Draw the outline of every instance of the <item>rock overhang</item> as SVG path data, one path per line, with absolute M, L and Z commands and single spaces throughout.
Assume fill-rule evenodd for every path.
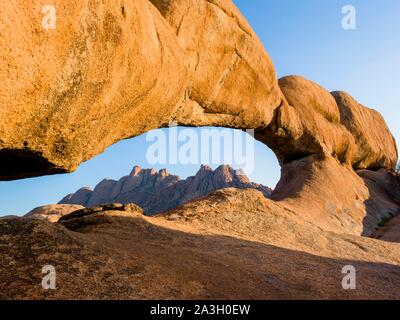
M 0 173 L 0 180 L 7 180 L 72 171 L 81 163 L 102 152 L 113 143 L 174 122 L 191 126 L 226 126 L 232 128 L 256 130 L 256 138 L 268 145 L 276 154 L 282 165 L 313 154 L 336 158 L 341 164 L 350 165 L 355 169 L 382 168 L 393 170 L 398 156 L 395 142 L 382 117 L 376 112 L 359 104 L 350 96 L 342 92 L 329 92 L 315 83 L 300 77 L 289 76 L 278 80 L 272 62 L 260 41 L 234 4 L 228 0 L 212 0 L 125 1 L 123 10 L 112 1 L 95 1 L 83 4 L 76 0 L 71 0 L 67 9 L 59 0 L 54 5 L 61 8 L 58 13 L 59 27 L 51 31 L 40 29 L 41 15 L 34 9 L 39 5 L 38 1 L 16 5 L 4 4 L 1 39 L 4 58 L 0 63 L 2 90 L 0 97 L 0 158 L 5 165 Z M 11 15 L 11 11 L 17 9 L 20 15 Z M 10 25 L 18 25 L 17 30 L 10 29 Z

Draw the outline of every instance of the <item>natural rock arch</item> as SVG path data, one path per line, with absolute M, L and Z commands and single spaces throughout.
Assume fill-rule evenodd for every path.
M 244 18 L 230 0 L 104 0 L 54 0 L 57 11 L 57 30 L 41 29 L 41 1 L 20 1 L 1 4 L 0 41 L 2 59 L 0 63 L 0 160 L 7 165 L 0 168 L 0 179 L 6 180 L 75 170 L 80 163 L 102 152 L 106 147 L 119 140 L 135 136 L 152 129 L 166 126 L 171 122 L 191 126 L 223 126 L 242 129 L 256 129 L 256 138 L 269 146 L 276 154 L 282 166 L 282 179 L 273 197 L 308 221 L 328 230 L 368 234 L 384 215 L 399 213 L 400 195 L 389 188 L 399 181 L 393 173 L 398 156 L 395 142 L 383 119 L 378 113 L 359 104 L 345 92 L 330 93 L 316 84 L 300 77 L 288 77 L 278 80 L 272 63 L 261 43 Z

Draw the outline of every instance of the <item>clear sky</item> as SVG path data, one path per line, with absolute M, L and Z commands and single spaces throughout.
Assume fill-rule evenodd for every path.
M 300 75 L 317 82 L 329 90 L 343 90 L 348 92 L 361 103 L 377 110 L 382 113 L 397 141 L 400 140 L 400 0 L 394 0 L 250 0 L 234 0 L 264 44 L 274 63 L 279 77 L 292 74 Z M 116 179 L 129 173 L 134 165 L 138 164 L 143 167 L 168 168 L 170 172 L 186 177 L 195 173 L 200 164 L 188 165 L 150 165 L 146 159 L 146 152 L 151 143 L 143 136 L 124 141 L 108 148 L 106 152 L 83 164 L 76 173 L 35 178 L 9 182 L 0 182 L 0 215 L 13 214 L 24 214 L 36 206 L 57 202 L 65 195 L 74 191 L 83 186 L 93 186 L 104 178 Z M 272 152 L 260 143 L 255 142 L 255 167 L 250 176 L 252 180 L 273 187 L 279 179 L 279 166 Z M 343 30 L 342 25 L 342 6 L 351 4 L 356 10 L 356 30 Z

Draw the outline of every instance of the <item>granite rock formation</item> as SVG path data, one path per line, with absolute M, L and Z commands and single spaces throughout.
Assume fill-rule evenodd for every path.
M 81 188 L 75 193 L 68 195 L 60 201 L 60 204 L 78 204 L 86 207 L 90 207 L 110 203 L 135 203 L 141 207 L 146 214 L 153 214 L 174 208 L 191 200 L 203 197 L 209 193 L 221 189 L 231 187 L 243 189 L 253 188 L 261 191 L 267 197 L 271 195 L 272 190 L 262 185 L 251 182 L 242 172 L 225 165 L 213 170 L 208 166 L 203 165 L 195 175 L 182 180 L 177 175 L 171 175 L 164 169 L 158 172 L 153 169 L 142 169 L 138 166 L 134 167 L 130 175 L 122 177 L 119 181 L 105 179 L 96 186 L 93 191 L 87 188 Z
M 397 159 L 397 152 L 394 141 L 381 116 L 359 104 L 347 94 L 339 92 L 331 94 L 316 84 L 298 77 L 286 77 L 278 81 L 272 63 L 259 40 L 231 0 L 130 0 L 118 5 L 112 0 L 84 2 L 56 0 L 55 5 L 59 23 L 54 31 L 40 27 L 42 19 L 38 1 L 2 4 L 1 35 L 0 88 L 0 159 L 6 164 L 0 168 L 0 179 L 13 179 L 74 170 L 82 162 L 98 154 L 113 143 L 174 122 L 186 125 L 216 125 L 238 128 L 253 128 L 259 132 L 258 138 L 273 149 L 283 164 L 314 153 L 336 156 L 342 164 L 352 164 L 357 168 L 385 168 L 393 170 Z
M 281 97 L 273 65 L 261 43 L 231 1 L 172 1 L 173 8 L 192 8 L 188 21 L 183 21 L 178 31 L 161 14 L 149 0 L 128 0 L 118 4 L 113 0 L 99 1 L 57 0 L 52 3 L 57 9 L 57 26 L 55 30 L 42 29 L 41 1 L 35 0 L 30 2 L 20 1 L 2 4 L 0 12 L 0 53 L 4 57 L 0 62 L 0 158 L 4 164 L 0 169 L 0 179 L 6 180 L 75 170 L 80 163 L 102 152 L 108 146 L 122 139 L 132 137 L 155 128 L 167 126 L 171 121 L 188 125 L 216 125 L 240 128 L 255 128 L 267 125 L 272 117 L 273 111 L 280 103 Z M 205 23 L 210 34 L 203 33 L 196 36 L 189 34 L 203 28 Z
M 258 38 L 230 0 L 89 0 L 53 0 L 57 10 L 57 29 L 48 31 L 42 27 L 41 1 L 2 1 L 0 10 L 0 180 L 7 180 L 72 171 L 81 163 L 100 153 L 113 143 L 172 123 L 191 126 L 221 126 L 242 129 L 255 129 L 256 138 L 274 151 L 282 167 L 281 179 L 269 200 L 255 190 L 223 190 L 158 217 L 142 217 L 130 212 L 123 216 L 108 217 L 107 213 L 98 213 L 100 220 L 107 223 L 95 224 L 98 214 L 74 218 L 74 232 L 60 223 L 53 224 L 36 219 L 1 219 L 0 227 L 0 298 L 203 298 L 276 298 L 363 298 L 399 298 L 399 243 L 384 242 L 398 239 L 398 217 L 387 224 L 390 234 L 375 229 L 388 219 L 400 215 L 400 179 L 394 168 L 399 156 L 396 144 L 383 118 L 376 112 L 362 105 L 345 92 L 336 91 L 331 93 L 312 81 L 296 76 L 277 79 L 273 65 Z M 39 278 L 42 265 L 56 259 L 59 264 L 59 278 L 63 286 L 51 294 L 41 291 Z M 346 264 L 357 265 L 359 290 L 340 289 L 341 269 Z M 85 189 L 79 192 L 80 201 L 89 201 L 93 191 Z M 108 190 L 114 195 L 114 183 L 104 182 L 99 189 Z M 359 236 L 377 236 L 381 241 Z
M 262 193 L 256 190 L 223 189 L 161 215 L 149 217 L 134 211 L 109 210 L 66 215 L 59 224 L 35 219 L 9 219 L 0 221 L 0 298 L 5 299 L 400 299 L 400 255 L 399 244 L 353 235 L 323 231 L 311 224 L 305 224 L 297 220 L 299 216 L 272 200 L 265 198 Z M 49 263 L 54 264 L 57 274 L 57 290 L 43 290 L 41 286 L 41 268 Z M 357 271 L 357 290 L 343 290 L 341 286 L 343 276 L 341 272 L 344 265 L 353 265 Z
M 67 215 L 73 212 L 84 208 L 83 206 L 74 204 L 59 204 L 55 205 L 47 205 L 35 208 L 23 216 L 28 219 L 33 219 L 46 220 L 50 222 L 57 222 L 62 216 Z
M 279 79 L 279 85 L 286 99 L 277 111 L 274 119 L 264 131 L 258 132 L 257 137 L 264 142 L 274 150 L 281 164 L 284 165 L 306 156 L 318 154 L 324 157 L 334 157 L 341 165 L 349 165 L 356 169 L 372 169 L 383 168 L 393 171 L 397 161 L 398 155 L 396 143 L 381 115 L 375 111 L 359 104 L 350 96 L 343 92 L 330 92 L 313 82 L 298 76 L 290 76 Z
M 366 184 L 356 170 L 394 172 L 398 156 L 396 144 L 383 119 L 378 113 L 361 105 L 345 92 L 329 92 L 314 82 L 295 76 L 284 77 L 278 81 L 271 61 L 261 43 L 241 14 L 230 0 L 129 0 L 120 5 L 111 0 L 82 2 L 71 0 L 66 4 L 58 0 L 53 4 L 60 9 L 57 13 L 59 23 L 55 31 L 41 28 L 39 1 L 2 4 L 0 27 L 3 31 L 0 36 L 2 58 L 0 65 L 0 159 L 4 164 L 0 169 L 0 179 L 6 180 L 73 170 L 82 162 L 94 156 L 116 141 L 138 135 L 151 129 L 167 126 L 170 122 L 194 126 L 215 125 L 243 129 L 255 129 L 257 138 L 273 150 L 282 166 L 282 177 L 293 189 L 278 185 L 274 199 L 287 202 L 295 211 L 304 212 L 304 203 L 312 220 L 333 230 L 370 233 L 362 222 L 371 214 L 379 220 L 390 211 L 400 212 L 399 199 L 390 197 L 385 201 L 375 200 L 373 180 Z M 294 181 L 287 171 L 295 167 L 302 169 Z M 335 226 L 320 222 L 314 216 L 337 222 Z M 337 184 L 327 182 L 327 172 L 342 176 L 331 179 Z M 79 193 L 84 199 L 91 191 L 83 190 Z M 356 208 L 349 219 L 339 212 L 352 212 Z M 304 200 L 308 198 L 316 203 L 310 207 Z M 110 188 L 110 182 L 105 182 L 101 187 Z M 353 195 L 356 188 L 361 195 Z

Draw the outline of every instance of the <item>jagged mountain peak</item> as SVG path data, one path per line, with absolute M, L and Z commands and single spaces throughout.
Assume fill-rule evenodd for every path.
M 159 169 L 158 175 L 162 177 L 166 177 L 170 175 L 168 171 L 166 170 L 168 169 L 161 169 L 160 171 Z
M 117 181 L 108 179 L 104 179 L 92 190 L 86 187 L 80 189 L 76 192 L 65 197 L 58 203 L 63 204 L 79 204 L 87 207 L 117 202 L 120 203 L 134 203 L 142 207 L 146 214 L 153 214 L 171 209 L 188 201 L 202 197 L 211 192 L 221 189 L 231 187 L 243 189 L 247 189 L 252 188 L 257 189 L 267 196 L 271 194 L 271 189 L 260 184 L 252 183 L 246 175 L 240 170 L 236 170 L 228 165 L 222 165 L 213 170 L 209 165 L 202 165 L 194 176 L 181 180 L 179 176 L 171 175 L 165 168 L 158 171 L 154 169 L 144 169 L 139 166 L 134 167 L 129 176 L 126 176 Z
M 204 164 L 203 163 L 198 171 L 199 172 L 211 172 L 214 170 L 208 165 Z
M 135 176 L 139 175 L 140 171 L 141 173 L 142 168 L 140 166 L 136 165 L 135 165 L 130 174 L 130 176 Z

